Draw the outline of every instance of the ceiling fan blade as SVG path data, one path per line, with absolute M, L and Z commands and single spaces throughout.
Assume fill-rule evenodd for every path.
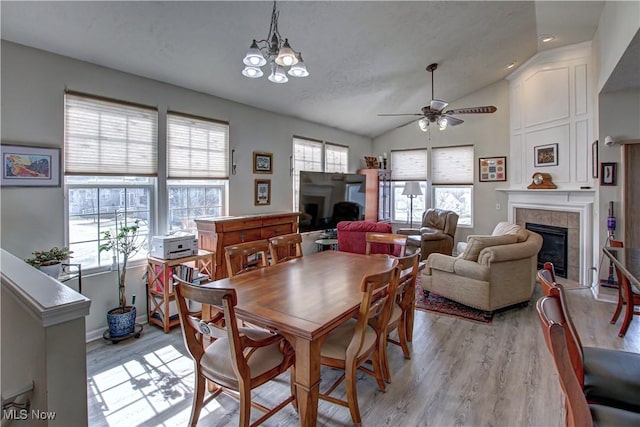
M 447 102 L 435 99 L 430 100 L 430 110 L 439 112 L 443 110 L 448 104 Z
M 464 114 L 485 113 L 493 113 L 497 111 L 497 108 L 494 106 L 478 106 L 480 107 L 475 107 L 455 109 L 446 111 L 445 114 Z
M 447 122 L 447 126 L 456 126 L 464 122 L 463 120 L 451 116 L 445 115 L 440 116 L 443 118 L 446 118 Z
M 377 116 L 423 116 L 423 114 L 414 113 L 412 114 L 377 114 Z

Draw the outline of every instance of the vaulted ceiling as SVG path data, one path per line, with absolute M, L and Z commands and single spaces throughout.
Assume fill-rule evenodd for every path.
M 289 40 L 293 48 L 302 52 L 310 76 L 302 79 L 290 78 L 287 84 L 277 85 L 264 78 L 250 79 L 241 76 L 242 60 L 252 40 L 267 38 L 272 2 L 21 2 L 1 1 L 0 6 L 2 39 L 165 82 L 373 138 L 412 119 L 405 117 L 377 117 L 378 113 L 415 113 L 431 99 L 430 77 L 424 68 L 431 63 L 437 62 L 435 97 L 452 102 L 504 78 L 511 72 L 505 67 L 513 61 L 519 66 L 537 52 L 592 39 L 604 2 L 579 1 L 561 2 L 489 2 L 307 1 L 278 3 L 280 33 Z M 543 46 L 539 34 L 552 34 L 556 38 Z

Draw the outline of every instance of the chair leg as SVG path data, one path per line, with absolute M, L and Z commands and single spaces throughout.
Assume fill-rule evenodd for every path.
M 391 378 L 388 357 L 387 350 L 388 342 L 387 338 L 387 334 L 382 335 L 380 338 L 378 353 L 380 354 L 381 370 L 383 380 L 387 383 L 391 383 Z M 373 358 L 373 363 L 375 363 L 375 358 L 371 357 Z M 375 365 L 374 367 L 374 373 L 375 371 Z
M 293 364 L 290 368 L 290 381 L 291 393 L 294 398 L 292 402 L 291 403 L 295 410 L 298 411 L 297 396 L 297 389 L 295 383 L 295 367 Z
M 356 379 L 356 367 L 351 364 L 346 366 L 345 367 L 345 380 L 347 400 L 348 405 L 353 422 L 355 426 L 361 426 L 362 423 L 359 408 L 357 396 Z M 375 366 L 375 358 L 374 361 L 374 369 L 376 369 Z
M 624 337 L 630 324 L 634 314 L 634 306 L 632 301 L 627 295 L 623 295 L 624 302 L 625 308 L 625 313 L 624 317 L 618 336 L 620 337 Z
M 414 322 L 415 306 L 415 300 L 412 300 L 411 305 L 407 308 L 406 315 L 406 337 L 408 342 L 412 342 Z
M 614 312 L 613 316 L 610 321 L 611 324 L 615 324 L 617 321 L 622 309 L 624 302 L 622 296 L 622 283 L 618 283 L 618 300 L 616 308 Z
M 251 389 L 246 385 L 240 382 L 239 390 L 240 402 L 239 413 L 240 411 L 239 427 L 250 427 L 251 405 Z
M 386 390 L 384 371 L 384 367 L 386 351 L 386 339 L 383 340 L 381 336 L 380 342 L 384 341 L 385 348 L 381 350 L 379 345 L 377 350 L 373 352 L 372 357 L 372 362 L 374 374 L 380 391 L 385 392 Z
M 408 320 L 407 318 L 407 313 L 403 313 L 402 317 L 401 322 L 397 328 L 400 345 L 402 349 L 403 353 L 405 359 L 411 359 L 410 351 L 408 345 L 408 341 L 406 333 L 407 328 L 406 324 Z
M 196 367 L 194 390 L 192 406 L 189 424 L 192 427 L 196 427 L 199 417 L 203 404 L 205 388 L 207 381 L 203 376 L 199 375 Z

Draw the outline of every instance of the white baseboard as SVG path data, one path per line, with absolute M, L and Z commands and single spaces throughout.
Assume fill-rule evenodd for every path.
M 96 340 L 103 339 L 103 335 L 105 331 L 108 327 L 106 323 L 103 328 L 89 331 L 86 331 L 86 343 L 88 343 Z M 146 313 L 136 316 L 136 323 L 146 325 L 148 324 L 147 319 Z

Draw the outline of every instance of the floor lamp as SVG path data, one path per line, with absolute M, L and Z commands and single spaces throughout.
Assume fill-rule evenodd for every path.
M 410 200 L 410 228 L 412 228 L 413 214 L 413 200 L 414 198 L 423 194 L 420 187 L 420 183 L 415 181 L 406 182 L 403 190 L 402 195 L 406 195 Z

